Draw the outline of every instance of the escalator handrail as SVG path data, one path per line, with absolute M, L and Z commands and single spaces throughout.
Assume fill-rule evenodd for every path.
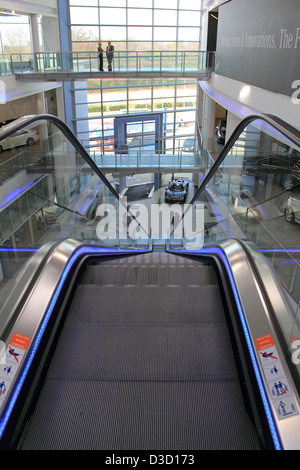
M 65 122 L 56 116 L 49 114 L 41 114 L 39 115 L 30 115 L 21 117 L 10 123 L 0 129 L 0 142 L 4 139 L 10 136 L 14 133 L 24 128 L 37 121 L 41 121 L 45 120 L 50 122 L 56 125 L 58 129 L 62 132 L 75 149 L 109 189 L 111 191 L 118 201 L 122 201 L 118 194 L 101 170 L 95 163 L 91 158 L 85 149 L 71 130 Z
M 204 178 L 198 189 L 191 200 L 189 207 L 193 206 L 209 182 L 215 174 L 226 157 L 234 144 L 240 135 L 250 123 L 256 120 L 262 120 L 271 126 L 285 137 L 295 144 L 300 147 L 300 131 L 280 118 L 270 114 L 251 114 L 242 120 L 237 126 L 225 144 L 223 148 L 209 172 Z

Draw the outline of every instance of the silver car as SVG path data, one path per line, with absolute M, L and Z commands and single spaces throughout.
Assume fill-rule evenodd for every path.
M 14 148 L 19 146 L 28 145 L 32 145 L 37 141 L 39 140 L 39 136 L 36 131 L 25 129 L 21 129 L 10 136 L 0 141 L 0 152 L 7 149 Z
M 298 191 L 297 193 L 293 194 L 290 195 L 287 201 L 285 208 L 285 217 L 287 221 L 291 223 L 295 222 L 300 223 L 300 192 Z

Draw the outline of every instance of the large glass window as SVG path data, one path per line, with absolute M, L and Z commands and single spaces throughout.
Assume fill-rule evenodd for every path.
M 72 31 L 73 50 L 93 50 L 95 45 L 89 47 L 89 42 L 105 41 L 112 40 L 117 50 L 174 50 L 184 49 L 201 50 L 200 43 L 201 17 L 201 0 L 191 0 L 187 1 L 177 0 L 90 0 L 85 1 L 81 0 L 70 0 L 70 16 Z M 83 27 L 85 31 L 74 29 L 74 27 Z M 97 25 L 97 29 L 93 29 L 93 25 Z M 80 42 L 85 44 L 80 47 Z M 181 38 L 178 40 L 178 33 Z
M 82 82 L 80 92 L 74 88 L 74 95 L 82 104 L 75 107 L 78 132 L 78 136 L 83 144 L 92 155 L 97 152 L 108 153 L 113 151 L 110 145 L 100 147 L 97 143 L 99 130 L 105 130 L 105 135 L 113 135 L 114 123 L 114 118 L 121 115 L 153 112 L 164 114 L 164 128 L 163 135 L 166 140 L 166 147 L 170 153 L 176 153 L 178 145 L 182 144 L 188 136 L 193 136 L 195 132 L 196 118 L 196 99 L 197 87 L 196 80 L 169 79 L 161 80 L 144 80 L 132 79 L 130 80 L 89 80 L 84 88 Z M 84 127 L 82 122 L 84 106 L 88 115 Z M 86 128 L 90 134 L 90 139 L 86 138 Z M 80 132 L 80 126 L 85 130 Z
M 84 25 L 95 24 L 99 24 L 99 19 L 98 15 L 99 11 L 98 8 L 83 6 L 85 7 L 81 7 L 71 8 L 70 15 L 70 19 L 72 24 L 76 25 L 86 24 Z
M 18 54 L 27 53 L 31 52 L 31 42 L 30 33 L 29 20 L 28 16 L 20 15 L 15 15 L 11 15 L 5 16 L 4 15 L 0 17 L 0 25 L 1 33 L 0 40 L 1 38 L 0 45 L 1 48 L 0 53 L 9 54 Z
M 147 25 L 151 26 L 152 24 L 152 11 L 153 10 L 132 8 L 133 9 L 128 9 L 128 25 L 131 26 L 136 26 Z
M 160 9 L 161 10 L 155 10 L 154 13 L 154 25 L 161 26 L 176 26 L 177 18 L 177 11 L 173 11 Z
M 126 25 L 126 10 L 123 8 L 101 8 L 100 11 L 100 23 L 104 25 L 122 25 L 122 26 Z
M 175 70 L 178 65 L 178 58 L 175 53 L 183 50 L 186 54 L 179 57 L 190 70 L 194 70 L 197 63 L 197 52 L 201 50 L 201 0 L 86 0 L 70 0 L 72 42 L 73 51 L 96 51 L 98 40 L 105 46 L 110 39 L 115 47 L 114 65 L 121 70 L 134 70 L 138 67 L 158 70 L 162 67 L 166 72 Z M 168 78 L 144 79 L 137 78 L 120 80 L 107 78 L 103 74 L 103 79 L 82 81 L 79 92 L 74 85 L 73 91 L 76 127 L 78 134 L 88 151 L 99 152 L 113 152 L 113 142 L 108 145 L 101 145 L 97 142 L 113 136 L 115 117 L 128 114 L 162 113 L 164 122 L 163 136 L 167 139 L 166 148 L 172 153 L 176 153 L 174 147 L 179 145 L 195 133 L 197 116 L 196 111 L 197 80 Z M 135 51 L 145 51 L 139 58 Z

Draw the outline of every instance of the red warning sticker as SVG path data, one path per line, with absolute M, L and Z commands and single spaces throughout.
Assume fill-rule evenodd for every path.
M 26 350 L 30 341 L 30 338 L 26 336 L 16 333 L 15 333 L 10 343 L 10 345 L 18 347 L 22 349 Z
M 258 351 L 274 346 L 274 342 L 272 337 L 271 334 L 268 334 L 261 337 L 255 339 L 256 344 Z

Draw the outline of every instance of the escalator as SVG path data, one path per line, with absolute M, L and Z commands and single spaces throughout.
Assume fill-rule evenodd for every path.
M 61 236 L 41 248 L 20 271 L 15 288 L 2 309 L 0 327 L 6 359 L 0 366 L 0 448 L 5 449 L 36 450 L 234 450 L 299 449 L 298 432 L 300 423 L 297 367 L 292 366 L 284 329 L 297 333 L 297 320 L 286 326 L 286 312 L 290 313 L 289 299 L 264 255 L 251 241 L 232 238 L 207 243 L 200 248 L 139 248 L 134 245 L 107 246 Z M 66 213 L 82 223 L 83 213 L 74 209 L 74 198 Z M 100 172 L 107 187 L 114 189 Z M 224 218 L 220 222 L 224 231 Z
M 163 253 L 147 253 L 114 260 L 107 260 L 88 264 L 83 273 L 71 302 L 57 346 L 36 406 L 21 443 L 21 449 L 172 449 L 259 449 L 259 439 L 245 407 L 238 372 L 216 271 L 211 263 Z

